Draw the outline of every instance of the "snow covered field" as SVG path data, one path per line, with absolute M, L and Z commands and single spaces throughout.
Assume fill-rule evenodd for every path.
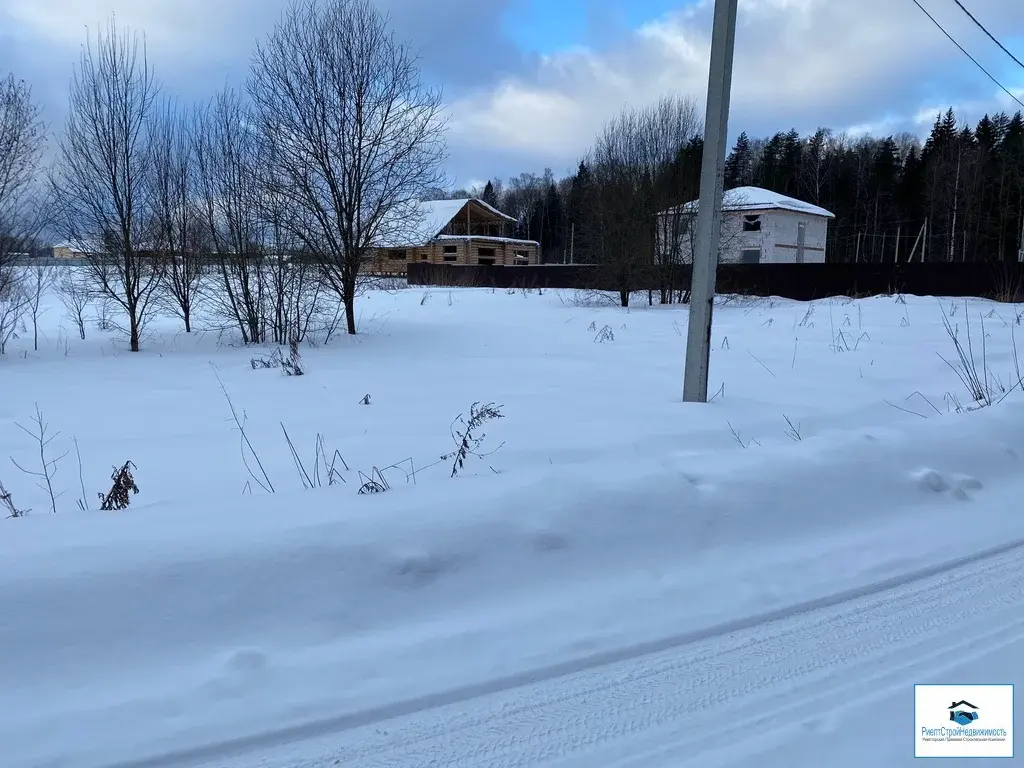
M 1015 550 L 959 563 L 972 577 L 958 580 L 950 562 L 1024 539 L 1024 411 L 1013 339 L 1024 334 L 1024 307 L 914 297 L 816 301 L 721 299 L 715 317 L 710 406 L 680 403 L 686 308 L 618 308 L 582 304 L 572 293 L 407 289 L 361 299 L 361 335 L 302 350 L 307 376 L 251 368 L 254 353 L 212 333 L 184 335 L 170 319 L 157 324 L 140 355 L 93 327 L 83 342 L 51 299 L 36 352 L 29 332 L 11 343 L 0 365 L 0 453 L 35 471 L 39 447 L 30 434 L 37 403 L 54 433 L 58 515 L 34 479 L 6 461 L 0 479 L 27 516 L 0 525 L 0 763 L 6 768 L 133 766 L 522 765 L 635 766 L 725 765 L 806 766 L 906 762 L 913 754 L 910 726 L 867 740 L 841 737 L 840 713 L 877 699 L 897 723 L 912 722 L 913 683 L 937 681 L 956 663 L 995 654 L 980 667 L 959 671 L 970 682 L 1024 682 L 1022 564 Z M 476 402 L 500 404 L 503 418 L 486 423 L 479 450 L 452 479 L 452 421 Z M 961 365 L 943 317 L 966 345 L 968 316 L 974 358 L 993 406 L 958 414 L 973 398 L 953 369 Z M 131 460 L 140 491 L 126 512 L 96 512 L 112 468 Z M 344 481 L 307 490 L 281 426 L 312 477 L 319 434 Z M 723 718 L 737 726 L 728 738 L 688 740 L 689 716 Z M 802 696 L 785 729 L 765 718 L 762 698 Z M 231 399 L 267 477 L 243 450 L 221 384 Z M 376 467 L 391 490 L 357 494 Z

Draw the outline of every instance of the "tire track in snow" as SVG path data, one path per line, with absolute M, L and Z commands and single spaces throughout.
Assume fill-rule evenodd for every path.
M 1024 604 L 1024 558 L 1010 555 L 972 571 L 966 584 L 958 573 L 891 595 L 879 595 L 850 606 L 825 611 L 734 635 L 722 643 L 705 642 L 686 653 L 675 650 L 525 689 L 493 696 L 472 706 L 450 706 L 392 724 L 386 731 L 366 729 L 346 735 L 344 745 L 323 761 L 291 762 L 295 768 L 318 768 L 329 765 L 392 768 L 434 765 L 452 768 L 522 768 L 552 764 L 578 753 L 582 764 L 601 765 L 592 753 L 599 747 L 658 728 L 694 733 L 691 739 L 677 739 L 677 755 L 689 756 L 721 727 L 724 710 L 730 719 L 747 710 L 763 715 L 762 704 L 793 693 L 795 684 L 820 692 L 824 680 L 843 678 L 855 664 L 888 665 L 907 651 L 931 640 L 943 644 L 951 627 L 992 627 L 1001 621 L 1020 625 L 1022 616 L 1006 609 Z M 730 711 L 737 702 L 740 712 Z
M 970 603 L 958 617 L 935 618 L 942 592 L 959 594 L 949 611 L 964 603 L 964 590 L 975 595 L 983 574 L 994 574 L 994 593 L 1016 595 L 998 605 L 1021 599 L 1021 563 L 1011 556 L 1024 548 L 1024 538 L 954 560 L 825 597 L 719 625 L 470 686 L 271 732 L 106 766 L 110 768 L 177 768 L 181 766 L 254 766 L 254 753 L 328 736 L 340 747 L 324 760 L 261 762 L 255 764 L 309 768 L 352 765 L 410 768 L 419 764 L 505 768 L 533 765 L 612 739 L 661 724 L 675 717 L 697 718 L 700 712 L 849 660 L 870 655 L 892 644 L 933 632 L 952 621 L 963 621 L 989 606 L 993 598 Z M 809 655 L 797 640 L 813 628 L 823 628 L 826 637 L 842 628 L 857 637 L 863 624 L 881 618 L 896 626 L 837 659 Z M 966 568 L 971 570 L 972 581 L 942 579 Z M 673 673 L 692 669 L 697 678 L 677 679 Z M 587 710 L 586 701 L 601 699 L 600 711 Z M 432 756 L 442 741 L 446 758 Z M 899 602 L 901 609 L 884 609 L 886 602 Z M 228 758 L 250 752 L 249 758 L 230 762 Z M 723 680 L 734 680 L 734 688 L 722 689 Z M 620 716 L 631 709 L 638 713 L 633 719 Z M 478 739 L 489 732 L 495 737 L 482 743 Z M 917 626 L 908 617 L 925 618 Z

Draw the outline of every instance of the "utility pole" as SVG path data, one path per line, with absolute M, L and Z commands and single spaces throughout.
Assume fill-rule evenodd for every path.
M 723 198 L 724 174 L 738 0 L 715 0 L 708 87 L 695 249 L 693 256 L 690 305 L 683 392 L 685 402 L 707 402 L 713 307 L 715 292 Z

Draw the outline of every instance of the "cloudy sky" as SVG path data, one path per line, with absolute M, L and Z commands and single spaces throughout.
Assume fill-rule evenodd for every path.
M 640 106 L 671 90 L 694 96 L 703 108 L 713 0 L 377 0 L 390 13 L 395 31 L 420 51 L 425 79 L 442 87 L 451 117 L 449 174 L 456 186 L 551 167 L 557 175 L 569 171 L 601 125 L 625 105 Z M 1022 108 L 984 76 L 909 0 L 740 0 L 730 133 L 768 134 L 794 127 L 805 133 L 823 125 L 839 130 L 924 131 L 938 109 L 953 106 L 973 120 L 987 110 Z M 0 75 L 10 70 L 31 83 L 56 131 L 63 117 L 68 77 L 87 33 L 115 12 L 118 22 L 146 32 L 150 57 L 166 90 L 186 100 L 206 100 L 224 82 L 242 82 L 254 41 L 271 29 L 286 0 L 0 0 Z M 959 42 L 1024 102 L 1024 69 L 1012 61 L 949 0 L 920 0 Z M 1020 0 L 961 0 L 1019 59 L 1024 60 L 1024 2 Z

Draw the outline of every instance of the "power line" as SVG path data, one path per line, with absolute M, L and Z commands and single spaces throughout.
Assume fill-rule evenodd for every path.
M 1005 53 L 1016 63 L 1024 69 L 1024 63 L 1019 59 L 1000 42 L 963 4 L 960 0 L 953 0 L 956 4 L 970 19 L 977 26 Z
M 911 0 L 953 44 L 966 56 L 994 83 L 1014 101 L 1022 107 L 1024 107 L 1024 103 L 998 80 L 974 57 L 938 22 L 918 0 Z

